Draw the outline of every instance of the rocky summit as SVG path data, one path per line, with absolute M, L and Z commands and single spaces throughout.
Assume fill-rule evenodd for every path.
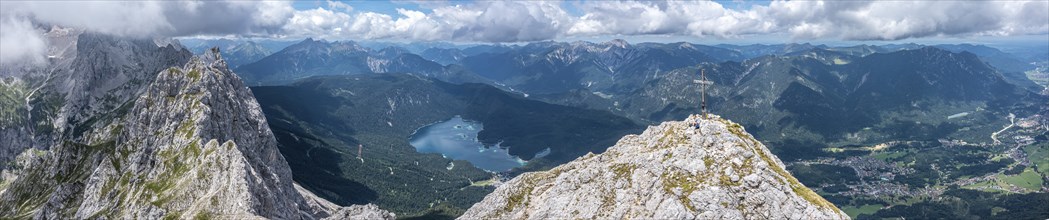
M 785 165 L 761 143 L 757 141 L 738 124 L 714 115 L 706 119 L 694 115 L 683 121 L 673 121 L 650 127 L 640 135 L 628 135 L 602 154 L 590 154 L 547 171 L 522 174 L 502 185 L 466 212 L 460 219 L 575 219 L 580 218 L 623 219 L 848 219 L 847 215 L 834 205 L 806 187 L 785 170 Z
M 372 205 L 345 207 L 337 206 L 295 186 L 288 164 L 278 150 L 276 141 L 253 95 L 221 58 L 216 48 L 203 55 L 192 58 L 181 67 L 173 67 L 160 71 L 152 81 L 139 84 L 143 90 L 115 111 L 100 115 L 87 115 L 92 119 L 78 125 L 80 132 L 74 132 L 46 151 L 32 149 L 17 157 L 17 171 L 4 178 L 5 184 L 0 187 L 0 216 L 45 219 L 87 219 L 102 218 L 125 219 L 193 218 L 242 219 L 268 218 L 275 219 L 307 219 L 326 218 L 349 219 L 391 219 L 395 216 Z

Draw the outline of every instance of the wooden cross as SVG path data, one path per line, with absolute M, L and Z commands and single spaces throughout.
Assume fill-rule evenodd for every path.
M 701 79 L 699 80 L 694 80 L 694 83 L 697 83 L 702 85 L 701 94 L 701 106 L 702 115 L 703 119 L 708 119 L 707 111 L 706 108 L 705 95 L 708 83 L 709 84 L 713 84 L 713 82 L 712 81 L 708 81 L 705 76 L 705 71 L 706 70 L 701 67 L 700 66 L 701 74 Z

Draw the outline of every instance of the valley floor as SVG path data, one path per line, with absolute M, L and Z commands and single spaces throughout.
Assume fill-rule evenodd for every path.
M 1009 118 L 1013 121 L 1005 128 L 991 135 L 995 141 L 991 143 L 969 143 L 960 140 L 942 139 L 935 141 L 898 141 L 866 146 L 824 149 L 829 152 L 848 155 L 837 158 L 824 158 L 813 160 L 805 160 L 789 163 L 793 173 L 808 186 L 833 202 L 854 218 L 907 217 L 897 214 L 905 212 L 894 210 L 912 210 L 919 207 L 964 203 L 963 207 L 971 209 L 987 208 L 992 211 L 981 217 L 1003 217 L 998 215 L 1007 211 L 1022 211 L 1047 212 L 1046 208 L 1015 207 L 1005 206 L 1010 198 L 1020 196 L 1034 197 L 1035 201 L 1049 199 L 1049 146 L 1049 142 L 1036 138 L 1044 138 L 1047 127 L 1044 116 L 1035 115 L 1027 118 Z M 954 210 L 947 208 L 945 217 L 951 217 Z M 1034 206 L 1038 202 L 1028 201 L 1025 206 Z M 980 211 L 967 211 L 974 214 Z

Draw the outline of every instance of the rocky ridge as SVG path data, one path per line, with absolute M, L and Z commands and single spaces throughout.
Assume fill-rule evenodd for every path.
M 304 190 L 296 190 L 287 163 L 277 149 L 277 144 L 254 97 L 237 76 L 229 70 L 216 49 L 199 57 L 194 57 L 181 68 L 173 67 L 162 71 L 151 81 L 140 85 L 143 89 L 129 101 L 106 113 L 88 113 L 83 116 L 91 119 L 76 125 L 80 131 L 65 134 L 47 151 L 31 149 L 18 156 L 16 172 L 5 171 L 4 184 L 0 186 L 0 217 L 57 219 L 62 218 L 238 218 L 312 219 L 317 218 L 359 219 L 394 218 L 393 214 L 380 210 L 375 205 L 342 207 L 330 203 Z M 133 84 L 127 84 L 129 91 L 136 91 Z
M 46 35 L 48 43 L 48 64 L 39 66 L 13 70 L 5 69 L 1 80 L 11 82 L 0 86 L 0 93 L 14 100 L 4 103 L 0 109 L 12 109 L 9 120 L 0 120 L 0 150 L 0 163 L 10 162 L 17 155 L 29 148 L 45 150 L 63 140 L 72 140 L 80 137 L 85 125 L 96 124 L 98 117 L 115 111 L 133 99 L 156 77 L 156 73 L 165 68 L 186 63 L 192 55 L 178 46 L 158 45 L 153 40 L 137 39 L 125 39 L 93 33 L 87 33 L 74 29 L 53 27 Z
M 742 126 L 714 115 L 707 120 L 694 115 L 683 121 L 666 122 L 649 128 L 640 135 L 628 135 L 603 154 L 590 154 L 548 171 L 523 174 L 502 185 L 466 212 L 460 219 L 566 219 L 570 218 L 651 219 L 848 219 L 847 215 L 799 182 L 785 170 L 783 163 L 762 144 L 745 132 Z

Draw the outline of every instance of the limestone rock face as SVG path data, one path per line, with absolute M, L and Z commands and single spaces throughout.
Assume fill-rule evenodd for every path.
M 170 67 L 151 74 L 134 73 L 134 69 L 116 70 L 120 74 L 142 76 L 137 78 L 98 76 L 89 73 L 109 71 L 104 69 L 87 72 L 90 76 L 69 75 L 79 77 L 91 77 L 92 81 L 62 80 L 71 91 L 100 91 L 111 85 L 120 85 L 106 93 L 120 95 L 88 95 L 75 97 L 112 97 L 106 100 L 66 97 L 66 104 L 61 107 L 60 114 L 69 116 L 55 122 L 60 131 L 51 136 L 56 143 L 45 150 L 30 149 L 17 156 L 17 166 L 5 170 L 0 191 L 0 218 L 75 219 L 157 219 L 161 218 L 274 219 L 364 218 L 373 219 L 391 219 L 396 216 L 372 205 L 343 207 L 332 204 L 304 190 L 297 190 L 293 183 L 291 171 L 277 147 L 277 143 L 254 96 L 221 58 L 216 48 L 201 56 L 189 58 L 183 65 Z M 84 54 L 115 54 L 149 61 L 160 57 L 168 63 L 163 54 L 141 57 L 128 50 L 90 51 L 80 50 L 80 58 L 88 58 Z M 165 47 L 172 50 L 178 42 L 172 42 Z M 151 45 L 138 45 L 134 48 L 145 48 Z M 111 55 L 100 55 L 95 57 L 115 57 Z
M 358 219 L 364 220 L 385 219 L 396 219 L 395 214 L 379 208 L 375 204 L 357 205 L 353 205 L 348 207 L 344 207 L 337 205 L 317 196 L 299 185 L 295 183 L 295 189 L 305 198 L 306 203 L 309 207 L 310 215 L 316 217 L 327 220 Z
M 132 214 L 121 217 L 152 218 L 173 215 L 183 217 L 204 216 L 252 216 L 288 218 L 298 215 L 298 204 L 305 203 L 292 186 L 290 168 L 278 165 L 287 163 L 277 150 L 275 141 L 253 96 L 215 53 L 209 53 L 199 57 L 195 57 L 182 68 L 171 68 L 160 72 L 157 78 L 137 100 L 122 123 L 112 126 L 112 132 L 119 132 L 114 141 L 115 156 L 95 170 L 89 180 L 99 180 L 98 188 L 86 187 L 83 201 L 76 217 L 88 217 L 113 208 L 126 210 Z M 108 184 L 121 190 L 114 195 L 103 188 Z M 105 207 L 116 204 L 127 204 L 133 207 Z M 180 214 L 161 210 L 181 210 Z M 105 137 L 99 137 L 98 143 L 105 143 Z M 123 178 L 128 179 L 127 185 L 119 181 Z
M 0 101 L 0 109 L 14 108 L 11 115 L 3 115 L 0 120 L 0 163 L 4 164 L 27 149 L 46 150 L 64 140 L 72 140 L 82 137 L 88 125 L 99 124 L 101 116 L 113 113 L 135 98 L 154 79 L 159 71 L 172 66 L 180 66 L 186 63 L 192 55 L 189 51 L 172 46 L 158 46 L 152 40 L 138 39 L 127 39 L 57 27 L 53 27 L 46 35 L 48 42 L 48 61 L 47 65 L 18 69 L 0 69 L 0 95 L 15 98 L 10 102 Z
M 784 165 L 764 145 L 757 141 L 739 125 L 711 114 L 708 120 L 694 115 L 685 121 L 667 122 L 649 128 L 640 135 L 628 135 L 602 154 L 590 154 L 547 171 L 523 174 L 498 187 L 494 192 L 468 210 L 460 219 L 731 219 L 849 219 L 845 213 L 800 183 L 784 169 Z

